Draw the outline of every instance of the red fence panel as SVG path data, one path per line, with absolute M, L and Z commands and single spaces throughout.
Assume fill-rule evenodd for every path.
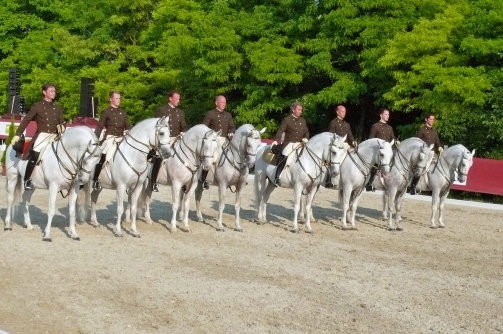
M 481 193 L 499 195 L 503 195 L 503 161 L 501 160 L 474 158 L 473 164 L 469 171 L 466 184 L 467 185 L 453 184 L 452 189 Z

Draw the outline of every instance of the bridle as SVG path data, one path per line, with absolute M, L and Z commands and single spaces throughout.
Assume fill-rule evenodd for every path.
M 206 132 L 201 141 L 201 145 L 198 152 L 197 147 L 195 151 L 187 144 L 185 140 L 186 136 L 183 136 L 179 141 L 180 144 L 174 149 L 174 154 L 187 169 L 194 175 L 200 167 L 200 163 L 205 159 L 209 158 L 213 158 L 213 155 L 209 156 L 200 153 L 204 150 L 205 141 L 210 140 L 210 136 L 214 133 L 213 129 Z M 184 149 L 183 147 L 191 153 L 192 157 L 190 157 Z M 196 158 L 199 154 L 199 164 L 197 164 Z M 192 159 L 196 162 L 194 162 L 190 159 Z M 176 149 L 179 148 L 179 150 Z
M 251 129 L 247 135 L 245 136 L 246 140 L 246 146 L 245 155 L 241 154 L 240 150 L 233 147 L 230 141 L 222 150 L 222 154 L 219 160 L 218 167 L 221 167 L 225 162 L 227 160 L 233 168 L 237 170 L 240 174 L 244 174 L 248 167 L 248 163 L 251 157 L 256 157 L 256 151 L 252 153 L 249 149 L 253 147 L 249 143 L 250 140 L 260 140 L 260 135 L 257 129 Z

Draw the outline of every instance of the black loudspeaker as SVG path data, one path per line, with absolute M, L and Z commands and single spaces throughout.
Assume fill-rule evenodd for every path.
M 97 107 L 97 99 L 94 98 L 94 84 L 95 80 L 91 78 L 87 78 L 83 77 L 81 80 L 80 108 L 79 117 L 94 117 L 96 113 Z

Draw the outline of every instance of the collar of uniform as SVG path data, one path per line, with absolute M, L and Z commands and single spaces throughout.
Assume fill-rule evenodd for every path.
M 217 112 L 223 112 L 225 110 L 221 110 L 217 108 L 216 108 Z
M 175 109 L 177 107 L 172 106 L 169 102 L 168 105 L 171 109 Z

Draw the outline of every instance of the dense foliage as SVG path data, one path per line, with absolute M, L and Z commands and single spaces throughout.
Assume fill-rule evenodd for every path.
M 191 125 L 201 122 L 205 112 L 213 107 L 216 94 L 224 94 L 238 124 L 251 123 L 258 127 L 267 126 L 270 137 L 292 102 L 298 100 L 304 103 L 306 116 L 312 133 L 324 132 L 337 104 L 344 103 L 349 107 L 347 118 L 360 141 L 365 139 L 371 124 L 376 121 L 379 107 L 388 106 L 392 112 L 391 123 L 403 139 L 411 136 L 422 122 L 425 113 L 435 112 L 442 141 L 446 144 L 462 143 L 470 149 L 476 148 L 479 156 L 503 158 L 503 10 L 499 1 L 493 0 L 278 0 L 274 1 L 208 0 L 4 0 L 0 10 L 0 71 L 0 87 L 8 87 L 8 68 L 21 68 L 22 90 L 28 106 L 40 98 L 40 85 L 48 80 L 58 87 L 58 100 L 69 120 L 78 114 L 81 76 L 96 78 L 96 94 L 105 109 L 109 89 L 118 89 L 123 95 L 122 103 L 134 122 L 153 115 L 157 106 L 166 102 L 165 93 L 174 87 L 182 92 L 182 104 Z M 8 91 L 1 90 L 0 108 L 6 110 Z

